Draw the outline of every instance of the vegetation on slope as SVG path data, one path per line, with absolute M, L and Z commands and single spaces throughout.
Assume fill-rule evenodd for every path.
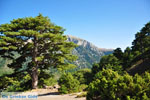
M 68 41 L 73 42 L 78 45 L 72 52 L 73 54 L 78 56 L 78 59 L 72 63 L 74 64 L 79 67 L 76 69 L 88 68 L 92 68 L 92 66 L 94 63 L 98 63 L 100 60 L 102 56 L 106 55 L 111 54 L 113 53 L 113 49 L 105 49 L 99 48 L 94 45 L 91 43 L 87 41 L 73 36 L 67 35 Z
M 150 98 L 150 72 L 149 74 L 150 68 L 150 51 L 150 23 L 147 23 L 141 30 L 141 31 L 136 34 L 136 37 L 131 48 L 127 47 L 124 52 L 119 48 L 115 49 L 113 55 L 103 56 L 99 63 L 93 65 L 92 70 L 93 80 L 88 87 L 87 100 L 107 100 L 105 99 L 114 100 L 149 100 Z M 128 72 L 130 73 L 128 75 L 127 71 Z M 140 74 L 142 75 L 137 75 Z

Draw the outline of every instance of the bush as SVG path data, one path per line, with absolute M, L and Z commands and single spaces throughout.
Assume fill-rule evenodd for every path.
M 11 78 L 4 76 L 5 77 L 1 77 L 0 80 L 0 89 L 5 89 L 10 85 L 13 83 L 13 78 Z
M 8 76 L 1 77 L 0 82 L 1 80 L 0 85 L 0 89 L 3 89 L 3 91 L 10 92 L 14 92 L 23 91 L 31 89 L 31 84 L 30 86 L 31 80 L 31 79 L 28 73 L 27 75 L 26 75 L 21 78 L 19 76 L 17 77 L 6 77 Z
M 80 83 L 80 84 L 84 84 L 88 85 L 91 81 L 92 77 L 91 72 L 91 70 L 86 68 L 87 69 L 82 69 L 75 72 L 73 75 Z
M 112 54 L 108 55 L 106 55 L 102 57 L 99 63 L 95 64 L 93 64 L 92 69 L 92 74 L 94 78 L 95 74 L 99 72 L 100 71 L 102 71 L 102 69 L 113 69 L 111 70 L 116 71 L 120 74 L 123 73 L 123 70 L 119 60 Z
M 113 71 L 110 69 L 103 69 L 103 70 L 97 73 L 94 78 L 94 81 L 91 82 L 89 86 L 87 96 L 87 100 L 149 100 L 150 98 L 150 79 L 150 75 L 149 73 L 145 73 L 143 76 L 139 76 L 137 73 L 134 77 L 126 73 L 127 74 L 122 75 L 122 76 L 118 74 L 118 72 Z
M 56 78 L 55 80 L 54 77 L 50 77 L 50 78 L 44 80 L 44 84 L 47 86 L 52 86 L 56 84 L 57 82 Z
M 58 82 L 60 86 L 59 91 L 60 93 L 64 93 L 64 94 L 68 93 L 72 93 L 77 92 L 79 91 L 79 87 L 80 83 L 78 80 L 73 77 L 71 73 L 67 73 L 67 74 L 62 75 L 59 80 Z
M 54 77 L 54 75 L 47 70 L 42 70 L 44 71 L 39 71 L 39 81 L 38 86 L 39 88 L 43 88 L 44 85 L 48 86 L 52 86 L 56 84 L 57 82 L 57 81 Z
M 88 85 L 84 84 L 80 84 L 79 89 L 78 91 L 81 92 L 82 91 L 86 91 L 88 87 Z
M 22 72 L 24 73 L 19 73 L 14 75 L 14 76 L 13 78 L 10 74 L 8 78 L 8 76 L 1 76 L 0 81 L 0 89 L 7 92 L 12 92 L 25 91 L 33 88 L 31 86 L 32 81 L 30 75 L 26 72 Z M 44 84 L 48 86 L 54 85 L 54 84 L 58 82 L 54 79 L 53 75 L 48 72 L 44 71 L 40 71 L 39 74 L 40 74 L 39 77 L 39 81 L 38 85 L 41 89 L 42 88 Z

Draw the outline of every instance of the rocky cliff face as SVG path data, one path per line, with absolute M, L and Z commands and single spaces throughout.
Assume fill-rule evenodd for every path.
M 108 54 L 110 54 L 114 51 L 112 49 L 108 49 L 100 48 L 97 47 L 91 43 L 87 41 L 73 36 L 67 35 L 68 41 L 73 42 L 79 46 L 75 48 L 72 53 L 73 53 L 73 54 L 78 56 L 78 59 L 73 63 L 76 65 L 80 68 L 91 68 L 93 64 L 94 63 L 95 63 L 99 62 L 101 57 Z

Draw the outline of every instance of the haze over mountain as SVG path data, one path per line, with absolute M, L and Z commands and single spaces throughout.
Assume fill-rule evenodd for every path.
M 78 59 L 73 63 L 76 65 L 80 68 L 91 68 L 93 63 L 97 63 L 99 62 L 101 57 L 105 55 L 111 54 L 113 51 L 113 49 L 111 49 L 99 48 L 94 45 L 91 43 L 83 39 L 78 38 L 70 35 L 67 35 L 68 41 L 73 42 L 79 46 L 75 48 L 72 53 L 73 53 L 73 54 L 78 56 Z

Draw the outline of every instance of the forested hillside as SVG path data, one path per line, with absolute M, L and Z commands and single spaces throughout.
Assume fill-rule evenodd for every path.
M 75 56 L 76 54 L 78 58 L 75 62 L 72 62 L 80 68 L 80 69 L 83 68 L 92 68 L 92 65 L 95 63 L 99 62 L 101 57 L 105 55 L 107 55 L 113 53 L 113 49 L 104 49 L 96 47 L 96 46 L 89 42 L 83 39 L 68 35 L 67 34 L 68 41 L 73 42 L 78 45 L 72 52 Z

